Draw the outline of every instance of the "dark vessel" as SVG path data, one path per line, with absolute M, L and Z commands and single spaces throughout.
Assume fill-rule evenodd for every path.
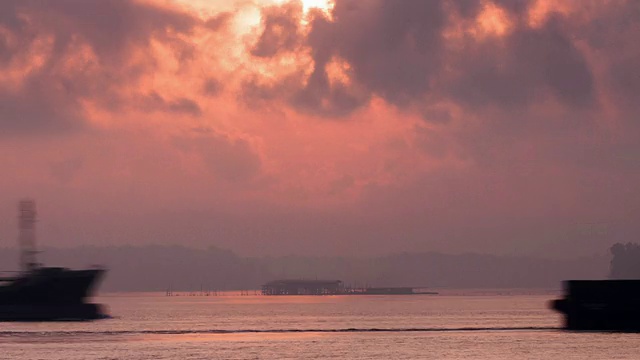
M 35 261 L 35 203 L 30 200 L 20 201 L 20 238 L 21 262 L 22 270 L 13 276 L 0 277 L 0 321 L 50 321 L 73 320 L 93 320 L 107 317 L 100 305 L 87 302 L 98 282 L 105 273 L 105 269 L 99 268 L 80 270 L 74 270 L 56 267 L 44 267 Z
M 573 280 L 565 282 L 565 298 L 551 301 L 551 307 L 565 315 L 565 328 L 569 330 L 612 331 L 640 332 L 640 280 Z

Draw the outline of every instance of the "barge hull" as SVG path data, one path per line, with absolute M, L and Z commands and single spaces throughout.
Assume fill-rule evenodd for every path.
M 573 280 L 565 282 L 565 297 L 551 302 L 551 307 L 564 315 L 565 329 L 571 330 L 640 332 L 640 280 Z

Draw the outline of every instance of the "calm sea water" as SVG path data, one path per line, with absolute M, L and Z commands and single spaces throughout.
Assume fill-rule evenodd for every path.
M 227 295 L 221 296 L 181 296 L 167 297 L 162 294 L 119 294 L 100 297 L 97 301 L 108 305 L 110 312 L 115 318 L 96 322 L 40 323 L 0 323 L 0 359 L 331 359 L 640 359 L 640 334 L 600 333 L 577 333 L 560 330 L 561 318 L 547 307 L 548 301 L 559 294 L 548 291 L 462 291 L 443 291 L 440 295 L 392 296 L 319 296 L 279 297 Z

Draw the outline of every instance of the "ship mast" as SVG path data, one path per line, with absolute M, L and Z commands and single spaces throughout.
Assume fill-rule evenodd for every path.
M 21 200 L 19 204 L 19 231 L 20 261 L 21 267 L 23 271 L 30 271 L 35 269 L 38 264 L 35 257 L 37 252 L 36 249 L 35 224 L 36 220 L 36 210 L 35 201 L 31 200 Z

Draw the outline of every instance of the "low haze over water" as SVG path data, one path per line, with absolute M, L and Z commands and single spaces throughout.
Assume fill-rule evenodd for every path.
M 3 323 L 0 332 L 1 358 L 46 359 L 285 359 L 611 359 L 637 359 L 640 349 L 638 334 L 599 333 L 577 333 L 560 330 L 561 317 L 547 307 L 549 300 L 558 296 L 557 291 L 519 290 L 491 291 L 447 290 L 438 295 L 390 296 L 268 296 L 228 294 L 217 296 L 167 296 L 159 293 L 107 295 L 95 300 L 108 305 L 115 318 L 96 322 L 28 323 Z

